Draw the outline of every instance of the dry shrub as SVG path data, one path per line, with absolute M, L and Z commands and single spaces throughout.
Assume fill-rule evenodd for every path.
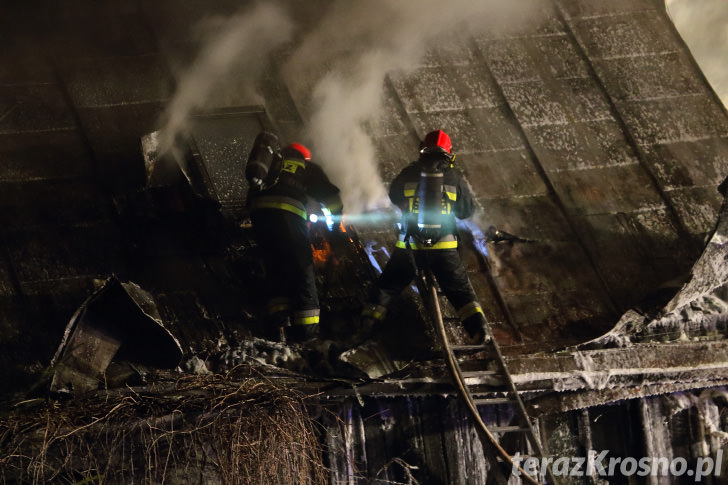
M 235 378 L 230 374 L 187 377 L 154 392 L 131 392 L 113 397 L 106 393 L 65 402 L 45 401 L 34 410 L 14 411 L 0 418 L 0 480 L 4 483 L 154 483 L 299 484 L 319 484 L 328 482 L 328 472 L 322 462 L 322 448 L 316 433 L 316 423 L 307 414 L 302 397 L 291 390 L 278 387 L 260 377 Z

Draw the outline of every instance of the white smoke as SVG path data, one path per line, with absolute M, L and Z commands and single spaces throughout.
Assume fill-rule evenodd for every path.
M 348 0 L 344 2 L 311 2 L 311 9 L 321 8 L 315 3 L 329 5 L 315 26 L 307 25 L 304 36 L 284 67 L 284 74 L 289 88 L 305 120 L 314 155 L 341 189 L 349 214 L 388 204 L 371 135 L 382 117 L 382 95 L 386 75 L 393 71 L 405 71 L 418 65 L 429 48 L 446 37 L 463 32 L 477 33 L 478 29 L 520 25 L 540 12 L 541 0 L 520 0 L 516 2 L 457 0 L 446 2 L 438 0 Z M 255 87 L 271 52 L 292 40 L 294 26 L 288 13 L 274 4 L 261 3 L 231 17 L 208 19 L 202 27 L 209 36 L 191 66 L 180 78 L 178 88 L 164 114 L 159 153 L 171 150 L 178 136 L 186 134 L 191 114 L 200 109 L 225 104 L 225 89 L 236 91 L 232 96 L 237 104 L 263 101 L 255 93 Z M 718 95 L 728 104 L 728 69 L 724 66 L 728 47 L 728 2 L 724 0 L 665 0 L 670 15 Z
M 315 151 L 314 157 L 319 160 L 335 183 L 339 183 L 347 212 L 357 212 L 388 205 L 370 133 L 382 116 L 382 99 L 385 77 L 390 71 L 410 69 L 418 65 L 430 46 L 450 33 L 456 35 L 464 30 L 475 31 L 475 27 L 517 24 L 539 9 L 534 8 L 539 0 L 521 0 L 517 2 L 456 0 L 445 2 L 438 0 L 348 0 L 344 2 L 335 2 L 305 38 L 287 63 L 284 74 L 292 94 L 304 116 L 308 117 L 308 133 Z
M 691 51 L 693 56 L 713 88 L 726 106 L 728 106 L 728 53 L 728 0 L 666 0 L 666 4 L 670 17 Z
M 356 213 L 387 206 L 388 202 L 385 190 L 380 177 L 372 140 L 366 130 L 366 123 L 373 121 L 381 109 L 381 86 L 383 79 L 380 64 L 376 61 L 377 53 L 360 58 L 357 74 L 350 77 L 334 72 L 325 76 L 314 89 L 313 96 L 316 108 L 311 117 L 308 129 L 309 134 L 324 166 L 331 177 L 341 188 L 344 205 L 348 213 Z
M 405 71 L 419 65 L 429 48 L 444 38 L 468 31 L 476 33 L 474 26 L 489 27 L 519 24 L 541 10 L 537 7 L 545 0 L 519 0 L 515 3 L 496 0 L 452 0 L 446 3 L 439 0 L 349 0 L 342 2 L 320 0 L 290 6 L 291 10 L 305 11 L 305 18 L 319 17 L 318 24 L 302 26 L 303 37 L 292 42 L 294 27 L 289 13 L 274 5 L 261 3 L 232 17 L 208 19 L 202 27 L 207 38 L 194 62 L 180 78 L 179 86 L 164 114 L 158 153 L 174 149 L 175 140 L 186 135 L 191 115 L 197 110 L 225 104 L 226 100 L 221 94 L 221 87 L 236 89 L 235 99 L 227 104 L 263 101 L 254 98 L 256 85 L 269 57 L 277 48 L 296 44 L 283 69 L 284 79 L 305 121 L 307 140 L 283 140 L 311 143 L 315 160 L 320 162 L 334 183 L 340 187 L 348 214 L 389 206 L 381 176 L 372 134 L 377 132 L 378 123 L 386 118 L 383 114 L 383 88 L 387 74 L 393 71 Z
M 204 30 L 206 39 L 194 61 L 181 77 L 176 91 L 163 115 L 163 127 L 160 134 L 159 154 L 174 150 L 175 141 L 187 132 L 191 114 L 198 110 L 220 104 L 220 98 L 225 97 L 225 88 L 235 90 L 234 97 L 251 103 L 256 100 L 255 85 L 267 62 L 270 52 L 284 43 L 289 42 L 293 31 L 293 25 L 286 12 L 273 4 L 261 3 L 249 10 L 243 11 L 229 18 L 215 17 L 206 19 L 198 28 Z

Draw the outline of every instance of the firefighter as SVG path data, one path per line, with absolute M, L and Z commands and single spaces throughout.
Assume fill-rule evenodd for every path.
M 265 181 L 256 178 L 248 194 L 248 203 L 254 235 L 262 251 L 263 261 L 267 276 L 266 281 L 269 298 L 268 305 L 268 334 L 276 340 L 281 337 L 281 328 L 285 331 L 287 341 L 298 343 L 314 338 L 318 335 L 320 310 L 314 271 L 312 251 L 308 228 L 307 201 L 309 196 L 324 205 L 336 216 L 341 216 L 343 207 L 338 188 L 331 183 L 321 167 L 311 161 L 311 153 L 303 144 L 292 143 L 279 152 L 275 151 L 273 166 L 265 176 Z M 249 159 L 248 166 L 253 166 Z
M 487 335 L 485 318 L 458 252 L 456 219 L 468 219 L 474 212 L 473 198 L 461 172 L 453 166 L 454 155 L 450 138 L 443 130 L 429 132 L 422 143 L 419 158 L 403 169 L 390 184 L 389 198 L 402 212 L 400 235 L 392 254 L 377 282 L 372 302 L 364 307 L 360 321 L 360 336 L 367 336 L 386 316 L 387 308 L 392 299 L 411 283 L 418 268 L 429 267 L 445 295 L 456 310 L 467 334 L 469 343 L 483 343 Z

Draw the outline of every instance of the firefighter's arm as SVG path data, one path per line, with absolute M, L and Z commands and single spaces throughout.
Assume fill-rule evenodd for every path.
M 390 185 L 389 190 L 389 197 L 392 203 L 397 206 L 401 209 L 407 206 L 407 199 L 404 194 L 405 170 L 403 170 L 393 179 Z
M 312 197 L 327 207 L 330 212 L 335 215 L 341 215 L 343 212 L 343 204 L 340 195 L 340 191 L 328 178 L 322 169 L 316 164 L 309 162 L 307 164 L 305 182 L 307 193 Z
M 473 215 L 475 208 L 473 196 L 469 188 L 467 181 L 460 174 L 457 186 L 457 200 L 455 206 L 455 216 L 459 219 L 467 219 Z
M 325 206 L 326 206 L 333 215 L 340 216 L 343 214 L 343 203 L 341 198 L 338 192 L 324 197 L 317 200 Z

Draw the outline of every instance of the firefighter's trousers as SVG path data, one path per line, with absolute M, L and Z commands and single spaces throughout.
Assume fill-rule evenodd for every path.
M 300 216 L 284 210 L 274 209 L 257 209 L 251 216 L 255 236 L 260 248 L 266 273 L 266 284 L 269 297 L 268 311 L 270 315 L 290 315 L 292 324 L 319 324 L 319 301 L 316 286 L 311 245 L 308 232 L 307 221 Z
M 467 325 L 466 320 L 476 319 L 480 321 L 483 317 L 482 311 L 457 249 L 419 250 L 410 250 L 402 248 L 395 248 L 377 283 L 375 301 L 378 308 L 373 313 L 374 318 L 382 317 L 391 301 L 405 289 L 412 281 L 416 274 L 417 268 L 430 269 L 437 280 L 439 286 L 462 320 Z

